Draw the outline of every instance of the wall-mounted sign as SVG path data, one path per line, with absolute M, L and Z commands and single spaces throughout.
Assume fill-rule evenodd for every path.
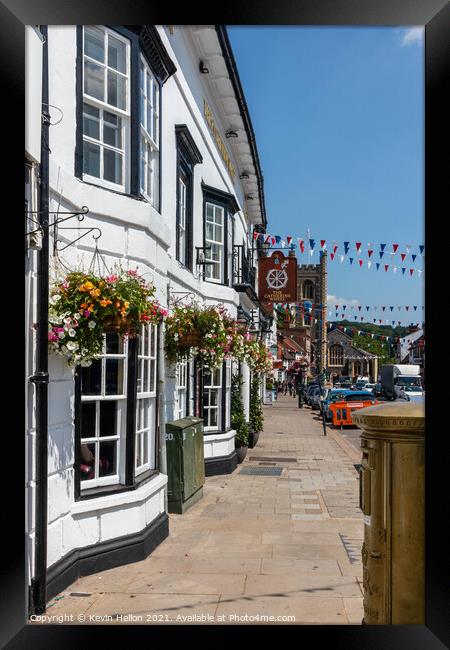
M 204 98 L 204 115 L 209 128 L 212 135 L 216 143 L 219 150 L 220 154 L 226 165 L 231 176 L 234 177 L 235 173 L 235 169 L 230 159 L 228 152 L 216 126 L 214 120 L 211 110 L 208 104 Z
M 296 302 L 297 298 L 297 261 L 295 256 L 289 256 L 285 257 L 283 253 L 279 251 L 274 251 L 270 257 L 262 258 L 258 261 L 259 267 L 259 299 L 263 302 Z

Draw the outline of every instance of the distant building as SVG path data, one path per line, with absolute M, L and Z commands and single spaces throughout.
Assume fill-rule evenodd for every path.
M 378 360 L 377 356 L 361 349 L 354 345 L 351 337 L 339 329 L 335 328 L 328 332 L 328 347 L 327 370 L 330 374 L 330 380 L 342 376 L 350 376 L 353 380 L 360 376 L 368 376 L 373 383 L 377 382 L 378 368 Z
M 396 350 L 396 357 L 397 363 L 415 363 L 410 360 L 410 348 L 413 343 L 417 340 L 424 336 L 424 331 L 422 328 L 411 326 L 409 333 L 405 336 L 399 339 Z

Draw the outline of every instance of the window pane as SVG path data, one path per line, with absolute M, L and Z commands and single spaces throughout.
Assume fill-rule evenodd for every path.
M 114 441 L 108 441 L 100 444 L 100 453 L 99 476 L 113 475 L 116 474 L 117 460 L 117 443 Z
M 137 436 L 136 441 L 136 467 L 140 467 L 143 463 L 142 461 L 141 446 L 142 434 L 141 434 Z
M 158 144 L 159 139 L 158 136 L 158 120 L 156 112 L 154 112 L 153 115 L 153 125 L 152 134 L 155 144 Z
M 88 104 L 84 103 L 83 106 L 83 133 L 88 136 L 97 140 L 100 140 L 99 113 L 99 110 L 93 107 Z
M 152 111 L 151 107 L 147 102 L 146 109 L 146 126 L 147 132 L 152 136 L 150 137 L 154 138 L 152 131 Z
M 100 429 L 99 434 L 101 437 L 106 436 L 113 436 L 117 435 L 117 401 L 100 401 Z
M 210 417 L 209 418 L 209 426 L 217 426 L 217 410 L 215 409 L 211 409 L 209 412 Z
M 104 102 L 104 68 L 90 61 L 85 60 L 84 65 L 84 92 L 89 95 Z
M 137 368 L 138 366 L 137 383 L 137 393 L 144 392 L 142 381 L 143 371 L 143 361 L 138 361 Z
M 100 62 L 104 62 L 104 34 L 103 30 L 93 26 L 84 27 L 84 51 L 86 55 Z
M 95 478 L 95 464 L 96 446 L 93 442 L 89 444 L 81 444 L 81 463 L 83 466 L 80 472 L 80 481 L 89 480 Z
M 218 391 L 214 390 L 211 390 L 210 393 L 210 402 L 209 402 L 211 406 L 217 406 L 218 404 Z
M 206 235 L 205 235 L 207 240 L 212 240 L 213 238 L 214 232 L 212 224 L 210 224 L 207 220 L 206 225 Z
M 83 172 L 92 176 L 99 178 L 100 176 L 100 147 L 90 142 L 84 141 L 83 144 Z
M 118 75 L 111 71 L 108 71 L 108 97 L 107 102 L 111 105 L 121 109 L 125 110 L 125 91 L 126 79 Z
M 83 402 L 81 406 L 81 438 L 92 438 L 96 436 L 95 428 L 96 410 L 96 402 Z
M 98 395 L 101 391 L 101 360 L 94 360 L 91 366 L 87 367 L 82 367 L 81 378 L 81 391 L 83 395 Z
M 156 387 L 155 385 L 156 375 L 156 361 L 151 361 L 150 364 L 150 390 L 151 392 L 155 391 Z
M 150 329 L 148 325 L 144 327 L 144 355 L 149 356 L 150 352 L 150 338 L 149 333 L 150 335 L 149 329 Z
M 104 179 L 118 184 L 122 184 L 122 155 L 108 149 L 104 149 L 103 158 L 104 156 Z
M 126 44 L 109 34 L 108 37 L 108 66 L 120 71 L 120 72 L 126 73 Z
M 145 464 L 149 462 L 149 458 L 148 441 L 149 434 L 147 430 L 143 435 L 143 445 L 144 449 L 143 450 L 143 459 L 142 464 Z
M 106 341 L 106 354 L 122 354 L 124 350 L 123 340 L 119 335 L 112 332 L 110 332 L 105 335 Z
M 146 360 L 144 363 L 144 375 L 143 392 L 148 392 L 149 390 L 149 362 Z
M 145 98 L 142 92 L 140 94 L 140 120 L 142 125 L 146 128 L 146 119 L 145 102 Z
M 123 360 L 119 359 L 106 359 L 105 384 L 105 395 L 122 395 L 124 390 L 123 383 Z
M 103 135 L 103 140 L 105 144 L 108 144 L 117 148 L 122 148 L 122 138 L 121 136 L 122 122 L 121 118 L 106 111 L 104 111 L 103 116 L 104 120 Z

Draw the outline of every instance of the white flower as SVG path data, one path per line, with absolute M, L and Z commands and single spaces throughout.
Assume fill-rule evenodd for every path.
M 67 349 L 71 351 L 73 351 L 77 350 L 78 346 L 78 345 L 76 342 L 70 341 L 68 342 L 67 343 Z
M 72 328 L 68 330 L 68 333 L 71 338 L 72 336 L 72 338 L 76 336 L 76 331 Z
M 88 326 L 91 330 L 92 329 L 96 327 L 96 322 L 91 320 L 88 324 Z
M 179 336 L 176 332 L 173 337 L 175 341 L 177 341 L 179 337 Z
M 59 332 L 58 335 L 59 338 L 62 339 L 65 337 L 65 333 L 63 332 Z
M 50 304 L 55 305 L 61 298 L 61 296 L 57 294 L 51 297 L 50 296 L 49 302 Z
M 71 323 L 71 319 L 67 317 L 65 319 L 64 317 L 64 322 L 65 324 L 69 324 Z
M 78 320 L 82 317 L 81 316 L 79 313 L 75 313 L 74 316 L 75 319 Z

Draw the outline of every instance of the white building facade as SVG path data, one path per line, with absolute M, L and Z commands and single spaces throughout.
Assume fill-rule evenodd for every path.
M 37 236 L 48 237 L 49 281 L 68 270 L 81 267 L 108 275 L 117 263 L 127 269 L 135 269 L 156 287 L 156 299 L 169 310 L 175 300 L 188 303 L 193 298 L 204 304 L 223 304 L 232 316 L 251 324 L 270 345 L 275 330 L 262 312 L 255 292 L 257 267 L 252 234 L 255 228 L 264 230 L 266 223 L 262 178 L 253 131 L 225 27 L 219 26 L 145 26 L 49 26 L 38 44 L 39 31 L 29 27 L 33 47 L 44 53 L 42 68 L 36 56 L 27 84 L 36 84 L 36 78 L 48 80 L 48 99 L 41 99 L 49 113 L 48 189 L 41 185 L 41 193 L 48 192 L 49 228 L 43 227 Z M 163 326 L 143 325 L 138 341 L 122 341 L 117 334 L 106 334 L 102 356 L 89 367 L 72 369 L 62 357 L 48 354 L 46 583 L 48 599 L 81 575 L 143 558 L 169 534 L 166 505 L 167 473 L 164 449 L 165 423 L 189 415 L 204 417 L 205 474 L 230 473 L 237 465 L 230 409 L 231 375 L 237 364 L 228 360 L 217 372 L 200 368 L 195 361 L 170 366 L 165 362 Z M 36 467 L 37 431 L 35 417 L 37 393 L 27 381 L 27 505 L 28 573 L 31 584 L 38 571 L 36 549 L 44 534 L 36 522 Z M 38 271 L 29 237 L 27 272 L 28 302 L 27 306 L 28 378 L 33 374 Z M 27 125 L 37 113 L 31 140 L 37 137 L 42 113 L 39 100 L 27 108 Z M 250 369 L 242 363 L 244 406 L 248 414 Z M 83 205 L 89 210 L 82 219 Z

